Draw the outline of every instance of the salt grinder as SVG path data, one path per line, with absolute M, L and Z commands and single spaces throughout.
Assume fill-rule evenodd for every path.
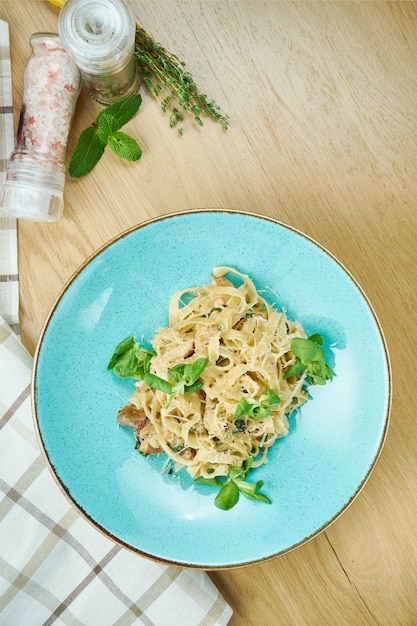
M 15 146 L 8 163 L 6 178 L 0 196 L 0 215 L 37 221 L 56 221 L 61 217 L 64 209 L 63 195 L 66 171 L 67 142 L 81 82 L 80 73 L 68 52 L 63 47 L 58 35 L 54 33 L 34 33 L 30 40 L 33 52 L 27 63 L 24 78 L 24 91 Z
M 92 97 L 101 103 L 106 105 L 120 100 L 137 91 L 140 79 L 137 61 L 134 53 L 136 26 L 134 18 L 128 6 L 121 0 L 67 0 L 59 13 L 58 30 L 63 44 L 74 60 L 81 72 L 85 86 Z

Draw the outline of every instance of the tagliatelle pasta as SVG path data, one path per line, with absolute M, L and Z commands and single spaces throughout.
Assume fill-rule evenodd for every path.
M 164 452 L 174 461 L 177 469 L 185 467 L 193 478 L 203 477 L 228 476 L 231 467 L 241 467 L 249 456 L 253 458 L 252 468 L 265 462 L 268 451 L 275 441 L 288 433 L 288 417 L 308 399 L 304 388 L 305 374 L 284 379 L 285 373 L 294 362 L 295 358 L 291 350 L 291 340 L 296 337 L 305 338 L 306 334 L 300 322 L 288 320 L 284 311 L 280 311 L 263 299 L 250 278 L 230 267 L 215 267 L 212 272 L 212 283 L 179 291 L 172 298 L 169 308 L 169 326 L 159 329 L 152 342 L 153 354 L 149 362 L 149 373 L 168 381 L 170 368 L 180 364 L 194 363 L 198 359 L 208 359 L 200 376 L 201 388 L 193 392 L 168 394 L 149 385 L 143 380 L 138 381 L 129 405 L 120 410 L 119 422 L 135 429 L 138 450 L 146 454 L 158 454 Z M 264 419 L 252 412 L 237 415 L 237 409 L 243 397 L 252 406 L 260 405 L 271 390 L 277 400 L 271 404 Z

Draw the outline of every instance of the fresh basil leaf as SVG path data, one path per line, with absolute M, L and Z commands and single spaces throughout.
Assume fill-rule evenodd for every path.
M 150 387 L 156 390 L 158 390 L 168 395 L 172 394 L 172 385 L 167 381 L 151 373 L 146 373 L 144 376 L 144 382 Z
M 136 140 L 129 135 L 121 131 L 116 131 L 108 137 L 108 145 L 113 152 L 120 157 L 131 162 L 139 160 L 142 154 L 142 150 Z
M 168 378 L 174 383 L 173 392 L 176 393 L 184 393 L 197 391 L 203 386 L 203 382 L 198 380 L 208 362 L 208 358 L 201 358 L 192 363 L 182 364 L 177 364 L 168 370 Z
M 320 334 L 313 334 L 308 339 L 302 338 L 293 338 L 291 342 L 291 349 L 295 357 L 295 363 L 284 373 L 284 378 L 286 379 L 305 371 L 307 381 L 313 384 L 326 384 L 327 380 L 332 379 L 333 373 L 330 367 L 325 360 L 325 352 L 322 346 L 323 338 Z
M 196 479 L 193 481 L 197 484 L 201 484 L 211 486 L 222 487 L 223 483 L 216 477 L 210 478 L 200 477 Z
M 183 380 L 185 364 L 177 364 L 169 369 L 168 372 L 168 378 L 175 384 L 179 384 Z
M 264 494 L 259 492 L 263 485 L 263 481 L 259 480 L 255 483 L 247 482 L 245 479 L 253 463 L 253 457 L 247 457 L 241 467 L 229 467 L 229 476 L 225 482 L 222 482 L 216 477 L 208 479 L 201 477 L 193 481 L 197 484 L 203 484 L 220 488 L 220 490 L 215 499 L 215 503 L 217 507 L 223 510 L 228 510 L 234 507 L 239 499 L 240 492 L 246 497 L 252 500 L 260 501 L 266 503 L 271 503 L 271 500 Z
M 234 479 L 235 484 L 236 484 L 241 492 L 247 497 L 249 497 L 256 493 L 257 488 L 257 484 L 255 483 L 250 483 L 243 480 L 238 480 Z
M 287 379 L 300 373 L 304 371 L 305 367 L 298 357 L 297 357 L 293 365 L 286 371 L 284 375 L 284 379 Z
M 184 393 L 192 393 L 197 391 L 202 388 L 204 384 L 203 381 L 196 381 L 196 382 L 190 385 L 186 385 L 184 388 Z
M 252 406 L 245 397 L 242 397 L 237 406 L 235 412 L 234 417 L 236 418 L 240 418 L 247 414 L 251 410 Z
M 257 420 L 263 420 L 271 414 L 273 406 L 279 403 L 280 399 L 278 395 L 270 389 L 268 388 L 265 394 L 262 394 L 258 403 L 253 399 L 249 399 L 242 397 L 238 404 L 234 416 L 236 420 L 246 415 L 251 418 Z
M 317 334 L 310 335 L 308 338 L 309 340 L 321 345 L 323 344 L 323 337 L 321 334 L 315 333 Z
M 263 400 L 261 397 L 261 405 L 266 405 L 273 406 L 279 404 L 281 401 L 279 396 L 274 391 L 269 388 L 267 388 L 266 393 Z
M 241 480 L 245 480 L 247 474 L 250 468 L 252 461 L 252 457 L 247 457 L 251 459 L 250 463 L 248 465 L 246 464 L 247 458 L 245 461 L 242 465 L 241 467 L 230 467 L 229 470 L 229 475 L 231 479 L 237 481 Z
M 239 490 L 243 495 L 249 499 L 254 500 L 260 501 L 271 504 L 269 497 L 264 494 L 260 493 L 260 489 L 261 489 L 264 481 L 260 480 L 255 483 L 251 483 L 244 481 L 236 481 Z
M 328 364 L 323 361 L 320 361 L 311 363 L 307 369 L 307 376 L 308 380 L 312 382 L 312 384 L 317 384 L 322 385 L 326 384 L 327 380 L 332 378 L 333 374 Z
M 191 385 L 198 380 L 208 363 L 208 358 L 199 358 L 191 364 L 190 370 L 186 374 L 186 384 Z
M 328 380 L 333 378 L 333 372 L 330 366 L 326 363 L 325 362 L 326 373 L 326 377 Z
M 234 481 L 230 481 L 223 484 L 222 488 L 220 490 L 215 499 L 215 505 L 219 508 L 223 510 L 229 510 L 234 507 L 237 503 L 239 499 L 239 489 Z
M 146 372 L 149 372 L 152 357 L 156 354 L 155 351 L 145 348 L 141 348 L 135 341 L 133 336 L 129 335 L 117 345 L 107 367 L 108 370 L 113 370 L 116 375 L 123 378 L 130 377 L 138 379 L 143 379 Z
M 89 173 L 94 167 L 100 159 L 104 152 L 106 145 L 100 138 L 93 126 L 88 126 L 80 135 L 72 155 L 69 166 L 69 175 L 74 178 L 79 178 Z
M 185 387 L 185 383 L 182 381 L 172 387 L 172 393 L 175 394 L 185 394 L 186 390 Z
M 119 356 L 113 368 L 114 373 L 119 377 L 124 378 L 131 377 L 136 370 L 137 363 L 134 348 L 132 348 Z
M 253 495 L 249 497 L 249 499 L 263 502 L 268 504 L 272 504 L 272 502 L 270 498 L 264 494 L 262 493 L 254 493 Z
M 253 463 L 253 457 L 249 456 L 244 461 L 242 465 L 242 467 L 245 476 L 247 475 Z
M 129 350 L 135 345 L 134 336 L 130 335 L 123 340 L 117 345 L 111 358 L 108 364 L 107 369 L 109 370 L 113 369 L 114 366 L 120 355 Z
M 272 409 L 270 406 L 264 406 L 258 405 L 253 407 L 249 415 L 251 417 L 256 420 L 260 421 L 264 419 L 265 419 L 271 415 Z
M 135 378 L 143 379 L 146 373 L 150 372 L 151 361 L 153 356 L 157 354 L 155 351 L 144 348 L 140 348 L 135 350 L 135 354 L 137 362 L 136 368 L 135 372 L 133 376 Z
M 299 358 L 302 363 L 306 365 L 311 361 L 317 360 L 322 349 L 317 343 L 308 339 L 300 338 L 293 338 L 291 342 L 291 349 L 294 355 Z

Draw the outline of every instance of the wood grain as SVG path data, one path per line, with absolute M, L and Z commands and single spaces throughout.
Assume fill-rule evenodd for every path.
M 394 393 L 391 423 L 383 454 L 362 493 L 336 522 L 303 547 L 273 560 L 246 568 L 209 573 L 236 611 L 230 626 L 368 624 L 412 626 L 417 623 L 417 519 L 416 488 L 417 452 L 415 411 L 417 396 L 412 372 L 416 356 L 417 303 L 416 292 L 417 243 L 417 2 L 296 2 L 223 0 L 150 0 L 130 2 L 138 21 L 162 44 L 185 60 L 198 84 L 231 118 L 228 132 L 208 119 L 202 129 L 186 121 L 183 138 L 171 129 L 157 102 L 142 89 L 143 107 L 127 129 L 142 144 L 143 156 L 139 164 L 124 163 L 108 152 L 92 173 L 81 180 L 66 179 L 64 217 L 56 224 L 19 222 L 19 248 L 21 320 L 24 344 L 33 352 L 49 309 L 70 275 L 97 248 L 128 227 L 161 214 L 200 207 L 226 207 L 266 214 L 305 232 L 333 252 L 359 282 L 376 310 L 387 340 L 392 362 Z M 10 26 L 16 124 L 23 90 L 23 72 L 29 53 L 29 36 L 36 31 L 56 31 L 58 10 L 44 1 L 1 0 L 0 15 Z M 70 142 L 70 153 L 81 130 L 93 120 L 100 107 L 82 91 L 78 104 Z

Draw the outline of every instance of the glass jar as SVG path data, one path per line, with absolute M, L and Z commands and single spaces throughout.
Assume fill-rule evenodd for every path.
M 67 167 L 66 162 L 68 138 L 82 79 L 79 70 L 55 33 L 34 33 L 30 40 L 33 52 L 27 63 L 24 78 L 24 91 L 15 146 L 8 163 L 6 178 L 0 196 L 0 215 L 37 221 L 55 221 L 61 217 L 64 209 L 63 193 Z
M 67 0 L 59 14 L 58 31 L 63 44 L 79 68 L 88 91 L 92 97 L 102 104 L 109 104 L 120 100 L 137 91 L 140 79 L 137 61 L 134 53 L 136 26 L 134 18 L 130 10 L 122 0 Z

